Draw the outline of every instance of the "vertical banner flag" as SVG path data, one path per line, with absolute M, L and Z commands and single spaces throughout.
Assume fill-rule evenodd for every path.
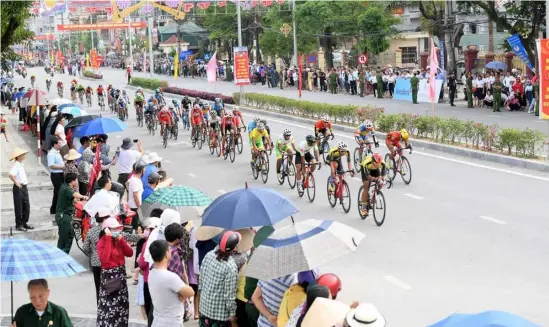
M 438 67 L 438 60 L 434 43 L 433 37 L 431 37 L 430 42 L 430 62 L 429 69 L 430 67 L 429 80 L 429 86 L 428 90 L 429 100 L 430 102 L 434 103 L 438 102 L 438 97 L 436 93 L 435 75 L 437 71 Z
M 86 53 L 86 68 L 89 68 L 90 66 L 90 57 L 88 53 Z
M 214 83 L 216 82 L 217 64 L 216 53 L 215 51 L 209 62 L 206 69 L 207 73 L 207 78 L 209 83 Z
M 303 69 L 302 64 L 302 56 L 299 52 L 298 54 L 298 59 L 297 57 L 298 63 L 298 89 L 300 99 L 302 95 L 303 78 L 302 73 Z
M 538 44 L 539 64 L 539 76 L 538 74 L 539 82 L 539 99 L 535 99 L 539 102 L 539 118 L 543 120 L 549 120 L 549 39 L 540 39 Z
M 147 67 L 146 54 L 145 50 L 143 50 L 143 72 L 147 72 Z
M 444 49 L 444 44 L 442 40 L 439 40 L 439 46 L 440 58 L 439 63 L 440 61 L 440 67 L 441 71 L 444 71 L 445 65 L 445 59 L 444 54 L 445 56 Z
M 174 78 L 176 79 L 178 78 L 179 64 L 179 54 L 175 54 L 177 55 L 174 55 Z
M 244 47 L 234 47 L 234 67 L 235 85 L 250 85 L 249 62 L 248 49 L 245 45 Z
M 534 70 L 534 67 L 530 61 L 523 45 L 518 34 L 515 34 L 507 38 L 507 42 L 508 42 L 511 48 L 513 53 L 519 57 L 531 70 Z

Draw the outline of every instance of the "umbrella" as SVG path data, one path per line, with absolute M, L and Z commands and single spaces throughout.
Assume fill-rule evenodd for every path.
M 76 117 L 70 121 L 66 128 L 71 128 L 79 126 L 84 124 L 96 118 L 98 118 L 101 116 L 97 115 L 87 115 L 83 116 L 80 116 Z
M 365 235 L 357 230 L 344 224 L 327 220 L 308 219 L 300 222 L 294 223 L 277 230 L 255 250 L 246 268 L 244 275 L 262 280 L 268 280 L 295 273 L 314 269 L 351 252 L 355 252 L 358 245 Z
M 487 311 L 476 314 L 454 314 L 428 327 L 495 327 L 493 326 L 502 327 L 540 327 L 540 326 L 521 317 L 504 311 Z
M 125 124 L 117 118 L 104 118 L 100 117 L 90 121 L 81 126 L 76 132 L 73 136 L 76 137 L 80 137 L 92 135 L 105 134 L 123 131 L 127 128 L 126 124 Z
M 486 64 L 485 68 L 496 70 L 504 70 L 508 67 L 507 66 L 504 62 L 498 61 L 493 61 L 487 64 Z
M 13 282 L 43 278 L 64 277 L 68 277 L 87 270 L 77 262 L 69 255 L 57 248 L 49 244 L 26 239 L 7 238 L 1 241 L 0 267 L 1 271 L 0 278 L 3 281 L 11 281 L 11 294 L 12 304 L 11 311 L 13 319 Z
M 82 109 L 84 108 L 79 104 L 75 103 L 72 103 L 72 101 L 68 101 L 70 102 L 64 103 L 58 106 L 58 110 L 61 110 L 65 108 L 76 107 Z
M 27 101 L 26 105 L 29 106 L 33 106 L 46 105 L 47 103 L 47 96 L 46 92 L 35 89 L 32 89 L 23 95 L 23 99 L 27 99 Z
M 202 217 L 203 219 L 202 225 L 219 227 L 232 230 L 249 227 L 273 225 L 285 218 L 299 211 L 293 203 L 281 194 L 273 190 L 265 188 L 248 188 L 246 182 L 246 187 L 223 195 L 217 198 L 206 209 Z
M 52 99 L 54 100 L 50 101 L 50 105 L 55 105 L 60 106 L 65 104 L 69 104 L 73 102 L 72 101 L 67 99 L 62 98 L 58 98 L 56 99 Z
M 211 203 L 211 199 L 206 195 L 200 191 L 190 187 L 182 186 L 175 186 L 173 187 L 162 188 L 155 191 L 147 197 L 140 208 L 143 214 L 142 217 L 148 217 L 151 211 L 156 208 L 166 209 L 167 208 L 171 208 L 177 210 L 182 216 L 182 222 L 199 218 L 205 207 Z
M 13 82 L 13 78 L 7 77 L 1 77 L 0 82 L 2 84 L 6 84 L 12 82 Z
M 74 117 L 86 116 L 89 115 L 86 111 L 76 106 L 72 106 L 62 105 L 62 109 L 61 109 L 58 111 L 62 114 L 66 114 L 71 115 Z

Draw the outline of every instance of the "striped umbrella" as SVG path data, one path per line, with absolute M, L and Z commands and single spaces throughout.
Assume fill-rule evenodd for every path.
M 204 210 L 212 201 L 210 197 L 200 191 L 190 187 L 182 186 L 176 186 L 172 187 L 162 188 L 155 191 L 145 199 L 140 209 L 141 211 L 142 217 L 148 217 L 153 209 L 158 208 L 164 209 L 169 208 L 177 210 L 182 216 L 182 221 L 187 221 L 197 219 L 201 216 Z
M 59 110 L 60 113 L 65 114 L 71 115 L 74 117 L 86 116 L 89 115 L 86 111 L 77 106 L 67 106 L 64 105 L 60 107 L 62 107 L 63 108 Z
M 355 251 L 365 235 L 357 230 L 344 224 L 328 220 L 307 219 L 278 229 L 255 250 L 248 263 L 244 275 L 262 280 L 268 280 L 300 272 L 314 269 Z
M 23 95 L 24 102 L 25 101 L 26 101 L 25 105 L 28 106 L 33 106 L 46 105 L 47 103 L 47 96 L 46 92 L 36 89 L 32 89 Z

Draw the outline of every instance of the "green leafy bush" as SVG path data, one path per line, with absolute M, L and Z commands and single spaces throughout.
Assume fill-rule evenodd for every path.
M 162 80 L 150 78 L 132 77 L 130 84 L 131 85 L 153 90 L 159 88 L 163 88 L 168 87 L 168 82 Z
M 97 79 L 103 79 L 103 75 L 99 73 L 97 73 L 91 70 L 86 70 L 83 72 L 83 76 L 88 78 Z

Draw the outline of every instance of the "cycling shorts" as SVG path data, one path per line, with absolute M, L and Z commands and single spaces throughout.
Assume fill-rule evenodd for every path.
M 226 131 L 230 131 L 234 129 L 234 126 L 231 124 L 225 124 L 224 129 Z
M 264 147 L 263 140 L 261 139 L 257 140 L 251 140 L 250 143 L 250 147 L 253 148 L 253 144 L 255 144 L 255 145 L 258 149 L 259 150 L 264 150 Z
M 287 145 L 282 146 L 282 151 L 279 150 L 279 146 L 277 144 L 275 147 L 275 152 L 277 156 L 277 159 L 282 159 L 283 153 L 287 152 L 288 149 L 291 149 L 290 144 L 285 144 Z
M 213 129 L 217 128 L 218 122 L 211 122 L 210 125 L 211 128 Z
M 361 166 L 361 174 L 362 180 L 363 182 L 368 181 L 368 176 L 375 177 L 377 177 L 376 178 L 381 176 L 381 172 L 380 169 L 369 170 L 363 166 Z
M 307 151 L 304 156 L 306 162 L 311 162 L 314 158 L 309 151 Z M 295 164 L 301 164 L 301 160 L 302 156 L 300 152 L 298 151 L 295 156 Z
M 367 143 L 367 142 L 369 138 L 369 136 L 367 135 L 362 135 L 358 134 L 360 135 L 355 135 L 355 138 L 360 139 L 364 142 Z
M 317 135 L 320 134 L 320 133 L 324 135 L 326 134 L 327 128 L 322 128 L 317 131 L 319 132 L 316 132 L 316 127 L 315 129 L 315 136 L 319 136 Z

